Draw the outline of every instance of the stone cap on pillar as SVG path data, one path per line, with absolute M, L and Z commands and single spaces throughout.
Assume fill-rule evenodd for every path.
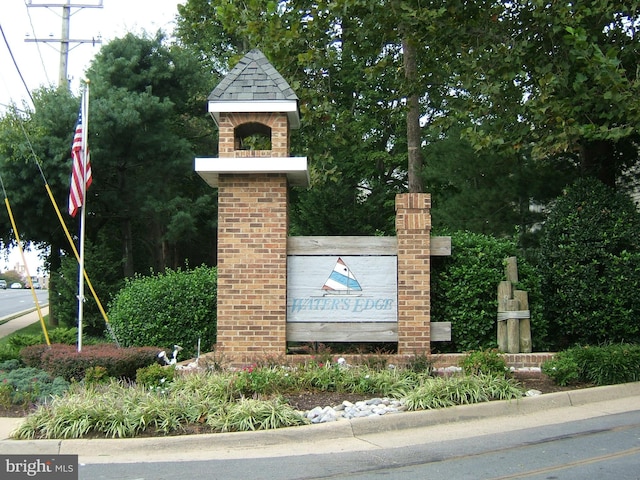
M 290 128 L 295 129 L 300 128 L 300 120 L 298 103 L 299 99 L 286 81 L 270 63 L 261 51 L 257 49 L 253 49 L 244 56 L 216 87 L 208 97 L 208 111 L 218 126 L 220 113 L 227 112 L 279 112 L 286 113 L 288 117 Z

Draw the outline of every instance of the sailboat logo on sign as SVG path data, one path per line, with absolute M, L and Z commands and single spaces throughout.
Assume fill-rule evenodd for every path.
M 355 276 L 343 260 L 339 257 L 330 275 L 322 287 L 323 292 L 324 290 L 323 296 L 342 295 L 361 295 L 362 288 Z

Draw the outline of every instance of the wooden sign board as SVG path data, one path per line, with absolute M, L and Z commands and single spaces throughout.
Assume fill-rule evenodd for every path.
M 397 256 L 305 255 L 288 256 L 287 271 L 287 322 L 397 322 Z

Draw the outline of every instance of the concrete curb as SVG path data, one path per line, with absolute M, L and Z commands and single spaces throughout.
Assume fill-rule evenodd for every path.
M 533 397 L 525 397 L 518 400 L 495 401 L 471 405 L 457 406 L 443 409 L 413 412 L 409 414 L 393 415 L 388 415 L 380 417 L 369 417 L 351 420 L 354 435 L 364 435 L 393 430 L 419 428 L 439 424 L 468 421 L 503 416 L 516 416 L 536 413 L 559 408 L 572 407 L 636 396 L 640 398 L 640 382 L 626 384 L 598 387 L 562 392 L 551 393 Z
M 377 417 L 368 417 L 322 424 L 263 431 L 124 439 L 33 440 L 0 440 L 0 450 L 5 454 L 73 454 L 99 461 L 101 456 L 110 461 L 132 461 L 144 458 L 151 454 L 158 458 L 170 457 L 185 460 L 204 452 L 255 451 L 281 446 L 287 453 L 299 448 L 312 448 L 317 445 L 329 443 L 352 444 L 361 437 L 391 432 L 406 431 L 453 423 L 458 423 L 502 417 L 516 417 L 563 408 L 578 407 L 612 401 L 623 401 L 632 397 L 640 397 L 640 382 L 547 394 L 534 397 L 526 397 L 516 401 L 499 401 L 427 411 L 399 413 Z M 640 401 L 629 402 L 629 410 L 640 409 Z M 17 419 L 0 419 L 0 424 Z M 361 441 L 357 448 L 366 448 Z M 605 414 L 606 407 L 598 409 Z

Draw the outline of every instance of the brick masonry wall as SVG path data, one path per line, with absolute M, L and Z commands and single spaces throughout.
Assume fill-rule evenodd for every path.
M 288 119 L 286 113 L 221 113 L 219 121 L 219 158 L 229 157 L 233 158 L 250 156 L 289 157 L 289 132 Z M 260 123 L 271 128 L 271 150 L 266 150 L 254 151 L 255 155 L 251 154 L 246 150 L 236 150 L 235 133 L 235 128 L 246 123 Z
M 430 194 L 414 193 L 396 195 L 396 231 L 398 246 L 398 355 L 419 354 L 428 354 L 430 350 L 430 240 L 431 222 L 430 209 L 431 203 Z
M 264 355 L 283 354 L 286 350 L 286 253 L 288 222 L 288 194 L 286 174 L 237 175 L 220 175 L 218 190 L 218 263 L 217 350 L 238 365 Z M 229 113 L 220 115 L 219 158 L 258 157 L 288 157 L 288 120 L 286 114 L 272 113 Z M 235 128 L 249 122 L 263 123 L 271 128 L 271 151 L 235 151 Z
M 284 353 L 286 346 L 286 251 L 287 229 L 287 180 L 285 174 L 266 174 L 262 175 L 222 175 L 219 180 L 218 223 L 218 278 L 217 297 L 218 349 L 239 361 L 264 354 Z

